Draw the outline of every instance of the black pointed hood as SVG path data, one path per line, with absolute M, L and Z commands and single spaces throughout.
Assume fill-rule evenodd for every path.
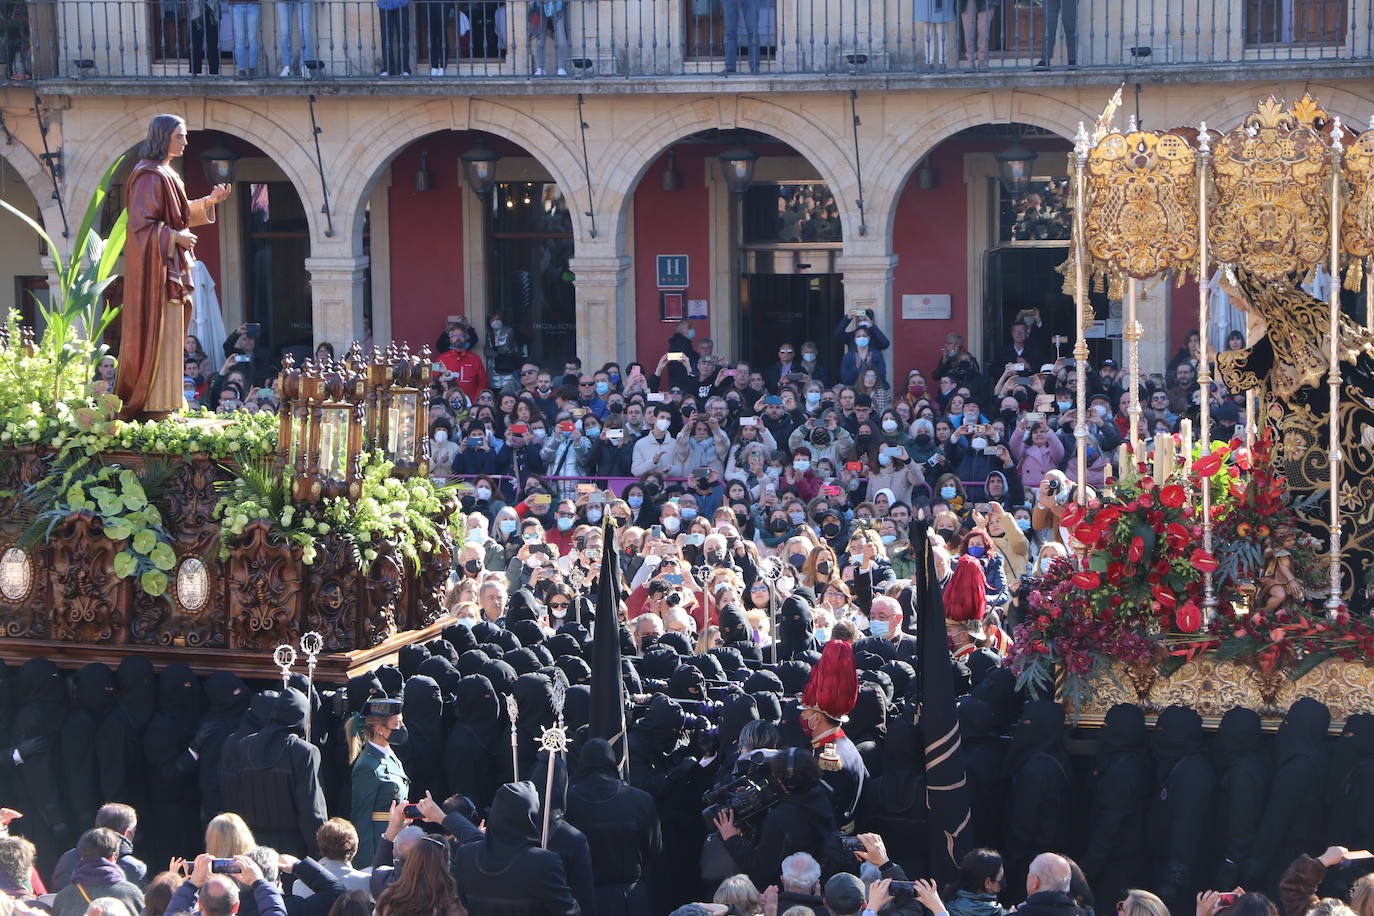
M 1275 755 L 1277 764 L 1281 766 L 1295 757 L 1324 757 L 1323 740 L 1330 725 L 1330 712 L 1324 703 L 1309 697 L 1301 697 L 1291 705 L 1280 724 L 1275 740 Z
M 1047 753 L 1061 759 L 1064 755 L 1065 716 L 1062 705 L 1050 700 L 1034 700 L 1025 704 L 1021 717 L 1014 731 L 1006 760 L 1005 771 L 1008 776 L 1014 776 L 1029 759 L 1039 753 Z
M 479 674 L 483 665 L 491 660 L 490 656 L 481 649 L 469 649 L 462 654 L 457 665 L 458 670 L 463 677 Z
M 618 764 L 611 746 L 604 738 L 593 738 L 584 745 L 578 755 L 575 777 L 578 783 L 592 776 L 608 776 L 620 780 Z
M 293 735 L 303 739 L 306 721 L 309 709 L 309 702 L 305 695 L 292 687 L 278 695 L 273 705 L 271 721 L 254 736 L 248 739 L 248 762 L 254 769 L 268 769 L 280 761 Z
M 1259 713 L 1249 708 L 1237 707 L 1229 710 L 1222 716 L 1212 743 L 1212 751 L 1219 769 L 1225 769 L 1246 756 L 1262 753 L 1262 721 Z
M 477 644 L 472 628 L 459 624 L 450 624 L 442 629 L 442 638 L 447 641 L 460 656 L 466 651 L 476 648 Z
M 1106 767 L 1111 761 L 1120 756 L 1132 754 L 1146 755 L 1148 731 L 1143 711 L 1136 704 L 1120 703 L 1109 708 L 1097 738 L 1097 758 L 1099 771 Z
M 193 735 L 199 726 L 202 710 L 202 696 L 200 682 L 189 666 L 181 662 L 173 662 L 166 666 L 158 676 L 158 690 L 159 712 L 169 714 L 185 732 Z
M 133 728 L 140 731 L 145 728 L 156 710 L 157 685 L 153 665 L 143 656 L 131 655 L 125 657 L 117 668 L 116 676 L 119 698 L 118 703 L 119 709 Z
M 1201 716 L 1189 707 L 1175 705 L 1166 708 L 1160 714 L 1150 740 L 1160 779 L 1164 781 L 1183 758 L 1203 753 L 1203 733 Z
M 412 644 L 401 647 L 398 653 L 398 666 L 402 675 L 407 679 L 418 673 L 420 664 L 431 656 L 429 650 L 421 645 Z
M 541 750 L 530 773 L 530 781 L 536 786 L 541 806 L 539 814 L 541 819 L 541 835 L 542 829 L 543 804 L 547 801 L 550 805 L 550 828 L 562 821 L 567 805 L 568 773 L 566 763 L 561 755 L 554 755 L 554 767 L 552 792 L 546 800 L 545 793 L 547 782 L 548 753 Z
M 445 697 L 451 698 L 455 695 L 458 683 L 462 676 L 451 660 L 443 656 L 437 655 L 432 655 L 421 664 L 417 674 L 431 679 L 437 683 Z
M 207 713 L 209 717 L 237 721 L 247 711 L 253 695 L 242 679 L 236 674 L 220 671 L 212 674 L 206 679 L 204 687 L 207 701 Z
M 73 706 L 91 716 L 94 721 L 98 722 L 115 709 L 117 701 L 116 683 L 114 671 L 101 661 L 84 665 L 73 677 Z
M 479 869 L 489 874 L 503 871 L 511 865 L 523 851 L 539 844 L 541 830 L 539 797 L 534 785 L 527 781 L 504 784 L 496 792 L 486 818 L 486 831 L 481 852 L 478 858 Z

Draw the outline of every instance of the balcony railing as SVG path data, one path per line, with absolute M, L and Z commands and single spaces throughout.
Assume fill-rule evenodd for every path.
M 467 79 L 611 78 L 738 73 L 835 75 L 904 74 L 1079 68 L 1161 69 L 1180 66 L 1277 62 L 1362 62 L 1374 57 L 1374 0 L 903 0 L 392 0 L 264 0 L 245 4 L 219 0 L 30 0 L 25 4 L 4 4 L 19 16 L 0 32 L 9 75 L 53 79 L 170 78 L 233 79 L 241 69 L 256 78 L 347 80 L 458 78 Z

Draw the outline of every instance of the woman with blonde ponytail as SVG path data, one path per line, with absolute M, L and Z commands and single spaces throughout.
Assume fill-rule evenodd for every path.
M 354 713 L 347 725 L 352 772 L 351 820 L 358 834 L 359 846 L 355 860 L 368 866 L 372 863 L 378 839 L 386 829 L 389 811 L 394 800 L 404 804 L 409 800 L 410 782 L 393 748 L 403 743 L 408 737 L 402 718 L 402 702 L 396 699 L 378 698 L 368 700 L 360 713 Z

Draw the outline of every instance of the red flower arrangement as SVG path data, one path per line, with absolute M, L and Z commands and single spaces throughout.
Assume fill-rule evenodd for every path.
M 1076 542 L 1072 560 L 1056 562 L 1029 595 L 1029 610 L 1016 630 L 1010 661 L 1022 684 L 1045 696 L 1053 683 L 1056 665 L 1065 668 L 1068 693 L 1080 691 L 1109 664 L 1157 665 L 1164 676 L 1201 652 L 1213 652 L 1219 660 L 1248 660 L 1271 672 L 1282 665 L 1295 680 L 1327 658 L 1370 658 L 1374 653 L 1374 630 L 1369 619 L 1353 619 L 1343 610 L 1330 620 L 1320 604 L 1287 599 L 1278 609 L 1249 608 L 1247 596 L 1265 561 L 1265 549 L 1273 532 L 1296 525 L 1296 510 L 1289 500 L 1284 478 L 1273 469 L 1268 435 L 1249 452 L 1236 440 L 1194 461 L 1186 477 L 1157 482 L 1144 474 L 1105 493 L 1096 505 L 1067 507 L 1061 522 Z M 1292 567 L 1309 580 L 1303 591 L 1319 598 L 1326 567 L 1315 540 L 1302 534 L 1291 547 Z M 1211 478 L 1214 553 L 1202 547 L 1201 494 L 1203 476 Z M 1219 611 L 1210 621 L 1204 608 L 1204 573 L 1211 573 Z

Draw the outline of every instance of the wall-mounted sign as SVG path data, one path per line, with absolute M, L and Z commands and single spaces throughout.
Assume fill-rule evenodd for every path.
M 687 302 L 687 318 L 691 320 L 706 320 L 709 316 L 708 299 L 689 299 Z
M 660 290 L 660 320 L 666 322 L 676 322 L 684 319 L 684 297 L 682 293 L 677 291 Z
M 951 298 L 949 294 L 903 294 L 902 299 L 902 319 L 949 319 L 951 315 Z
M 689 255 L 658 255 L 656 259 L 657 263 L 657 286 L 662 289 L 685 289 L 689 284 Z

